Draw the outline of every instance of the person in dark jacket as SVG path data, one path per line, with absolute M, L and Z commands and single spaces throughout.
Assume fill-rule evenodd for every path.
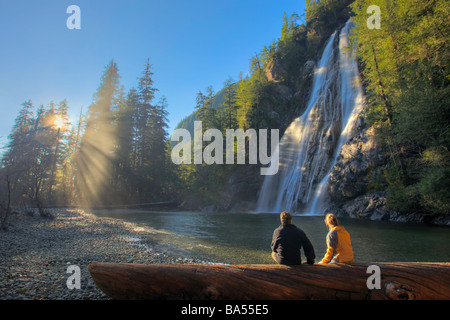
M 271 245 L 272 251 L 272 256 L 277 263 L 285 265 L 292 265 L 301 264 L 301 251 L 302 247 L 308 264 L 314 264 L 315 254 L 314 249 L 310 241 L 304 232 L 292 223 L 292 219 L 291 214 L 285 211 L 280 214 L 281 225 L 274 231 Z

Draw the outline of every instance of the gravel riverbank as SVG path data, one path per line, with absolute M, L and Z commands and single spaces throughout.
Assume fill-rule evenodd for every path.
M 147 231 L 121 220 L 97 217 L 81 210 L 72 210 L 58 209 L 52 211 L 54 218 L 50 219 L 23 213 L 13 215 L 6 230 L 0 231 L 0 299 L 5 300 L 84 300 L 105 300 L 109 299 L 104 293 L 97 288 L 88 271 L 88 265 L 93 262 L 114 262 L 137 263 L 199 263 L 199 261 L 168 256 L 162 253 L 155 253 L 135 239 L 152 237 Z M 81 273 L 81 289 L 68 289 L 67 282 L 73 272 L 67 272 L 70 265 L 79 266 Z

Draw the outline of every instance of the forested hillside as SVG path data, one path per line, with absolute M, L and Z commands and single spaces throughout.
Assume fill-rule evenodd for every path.
M 450 212 L 450 147 L 449 51 L 448 36 L 450 32 L 449 2 L 444 0 L 426 1 L 419 0 L 381 1 L 371 1 L 370 4 L 379 6 L 382 19 L 379 29 L 370 29 L 366 26 L 367 17 L 367 1 L 356 0 L 351 6 L 356 24 L 355 42 L 358 48 L 358 55 L 362 63 L 362 71 L 368 95 L 367 122 L 376 128 L 378 139 L 382 142 L 389 161 L 389 168 L 383 172 L 378 188 L 386 188 L 388 192 L 388 207 L 393 210 L 404 212 L 412 211 L 442 213 Z

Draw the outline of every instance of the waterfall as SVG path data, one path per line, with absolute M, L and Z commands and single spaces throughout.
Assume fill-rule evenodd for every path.
M 321 214 L 326 201 L 326 186 L 330 172 L 337 160 L 341 148 L 352 136 L 358 114 L 362 111 L 363 97 L 356 60 L 353 53 L 349 48 L 349 33 L 353 25 L 349 20 L 338 34 L 337 30 L 329 39 L 315 70 L 310 99 L 303 114 L 292 122 L 285 132 L 276 151 L 279 157 L 279 170 L 277 174 L 265 177 L 256 206 L 256 212 L 275 212 L 288 211 L 292 213 L 300 213 Z

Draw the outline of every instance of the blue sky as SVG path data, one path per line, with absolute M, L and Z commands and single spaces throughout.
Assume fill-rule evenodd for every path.
M 127 0 L 115 1 L 93 0 L 0 0 L 0 147 L 5 144 L 22 103 L 30 98 L 35 106 L 67 99 L 72 117 L 78 117 L 81 106 L 86 111 L 98 86 L 106 65 L 113 59 L 117 62 L 121 79 L 126 91 L 136 85 L 148 57 L 152 65 L 154 85 L 158 90 L 157 99 L 163 95 L 167 97 L 170 131 L 182 119 L 194 110 L 196 93 L 211 85 L 217 93 L 222 88 L 224 82 L 230 77 L 238 79 L 240 72 L 247 73 L 249 65 L 249 59 L 280 36 L 283 12 L 303 14 L 305 5 L 303 0 L 236 0 L 227 1 L 207 0 Z M 78 5 L 81 11 L 81 30 L 71 30 L 66 27 L 66 22 L 70 15 L 65 12 L 69 5 Z

